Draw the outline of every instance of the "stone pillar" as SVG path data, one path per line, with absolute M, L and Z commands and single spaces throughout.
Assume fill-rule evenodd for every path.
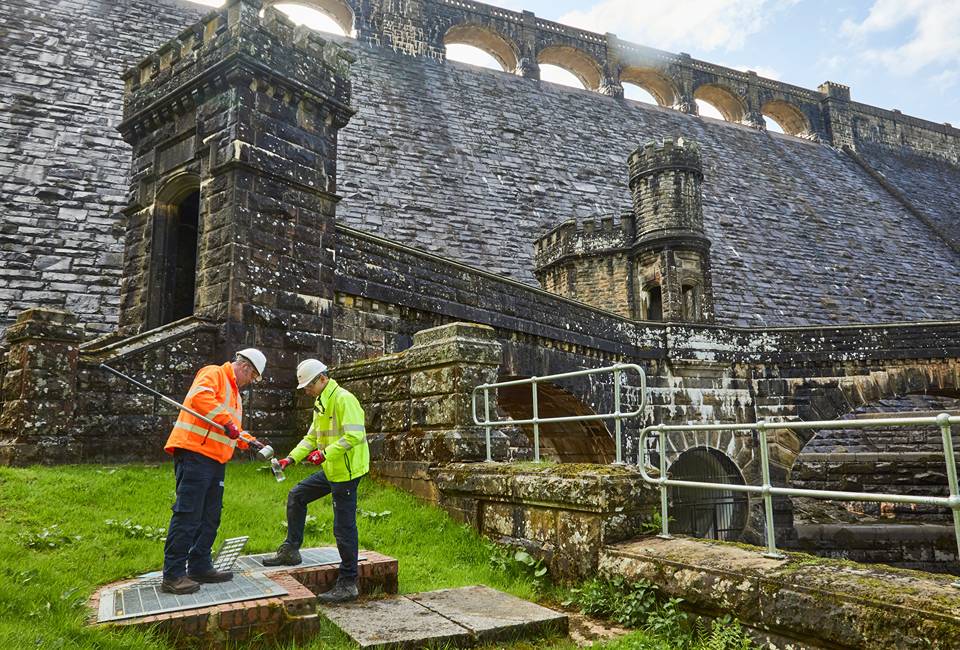
M 856 143 L 850 106 L 851 96 L 850 87 L 838 83 L 827 81 L 820 85 L 817 89 L 825 96 L 821 101 L 821 106 L 824 126 L 828 143 L 837 148 L 848 146 L 856 150 Z
M 16 321 L 5 333 L 8 348 L 6 374 L 2 379 L 2 411 L 0 415 L 0 465 L 23 465 L 36 463 L 53 464 L 75 461 L 80 457 L 78 446 L 69 432 L 75 404 L 77 364 L 82 333 L 75 316 L 68 312 L 39 308 L 22 311 Z
M 692 69 L 692 59 L 690 55 L 686 53 L 680 53 L 676 72 L 673 76 L 677 82 L 677 96 L 673 108 L 676 110 L 692 115 L 699 115 L 698 109 L 694 95 L 694 85 Z
M 496 382 L 501 361 L 501 346 L 490 327 L 466 323 L 453 323 L 415 333 L 413 346 L 402 352 L 340 366 L 332 371 L 333 377 L 358 397 L 365 411 L 367 432 L 373 466 L 372 471 L 380 477 L 429 500 L 436 501 L 437 495 L 429 470 L 432 466 L 454 461 L 481 461 L 486 458 L 484 429 L 474 425 L 472 414 L 472 391 L 477 385 Z M 505 433 L 495 428 L 491 432 L 493 459 L 505 460 L 509 452 L 509 440 Z M 491 419 L 497 419 L 495 393 L 491 393 Z M 483 418 L 482 401 L 478 405 L 478 415 Z
M 757 72 L 751 70 L 747 72 L 749 77 L 746 98 L 746 108 L 742 123 L 748 126 L 761 130 L 766 130 L 766 123 L 763 116 Z
M 416 444 L 418 454 L 434 462 L 479 461 L 486 459 L 484 430 L 474 424 L 472 413 L 472 391 L 477 385 L 496 382 L 501 358 L 501 345 L 494 337 L 494 330 L 487 326 L 465 323 L 454 323 L 418 332 L 414 335 L 414 344 L 407 352 L 407 366 L 410 373 L 411 431 L 423 434 Z M 495 394 L 491 391 L 491 419 L 497 419 Z M 494 448 L 494 457 L 502 460 L 505 449 Z M 478 401 L 478 416 L 483 419 L 483 403 Z
M 379 3 L 379 22 L 380 28 L 379 41 L 381 45 L 400 53 L 412 56 L 425 56 L 441 60 L 445 59 L 444 31 L 434 15 L 433 4 L 425 0 L 383 0 Z
M 519 43 L 520 50 L 517 67 L 514 74 L 526 78 L 540 80 L 540 67 L 537 59 L 538 49 L 537 38 L 539 31 L 536 25 L 536 17 L 534 13 L 524 10 L 522 14 L 523 18 L 522 36 Z
M 598 89 L 598 93 L 615 98 L 624 98 L 624 89 L 620 79 L 621 67 L 616 54 L 619 48 L 616 35 L 608 32 L 605 36 L 606 42 L 606 59 L 604 62 L 601 80 Z
M 633 249 L 634 272 L 634 291 L 639 292 L 634 304 L 639 308 L 637 318 L 651 320 L 710 322 L 714 319 L 709 251 L 710 242 L 704 234 L 701 189 L 703 173 L 699 146 L 693 141 L 665 139 L 662 144 L 651 142 L 635 150 L 629 157 L 629 183 L 634 203 L 636 238 Z
M 171 208 L 183 195 L 195 195 L 196 255 L 193 316 L 223 325 L 223 348 L 212 361 L 221 362 L 239 348 L 257 346 L 268 356 L 268 372 L 256 392 L 256 410 L 246 408 L 251 429 L 269 436 L 289 429 L 296 364 L 308 356 L 331 357 L 334 274 L 337 134 L 350 117 L 349 53 L 305 27 L 298 27 L 271 6 L 261 14 L 262 0 L 229 0 L 222 9 L 213 12 L 125 74 L 127 89 L 121 133 L 134 151 L 123 286 L 121 292 L 121 332 L 132 334 L 170 321 L 157 318 L 156 303 L 164 299 L 172 265 L 180 272 L 180 235 L 166 224 L 183 216 Z

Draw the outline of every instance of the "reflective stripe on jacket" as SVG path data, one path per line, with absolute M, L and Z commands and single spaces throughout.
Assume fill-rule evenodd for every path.
M 232 422 L 240 430 L 242 419 L 242 404 L 232 364 L 228 362 L 220 366 L 213 365 L 204 367 L 199 370 L 184 401 L 184 405 L 222 425 Z M 223 463 L 229 461 L 238 442 L 230 439 L 223 432 L 185 411 L 181 411 L 165 445 L 165 451 L 172 454 L 176 448 L 193 451 Z M 241 442 L 239 446 L 243 449 L 247 445 Z
M 364 411 L 354 395 L 330 379 L 322 392 L 315 401 L 312 425 L 303 439 L 289 454 L 296 462 L 300 462 L 314 449 L 323 449 L 325 458 L 322 468 L 328 480 L 332 482 L 342 482 L 361 477 L 369 471 L 369 449 L 365 433 Z

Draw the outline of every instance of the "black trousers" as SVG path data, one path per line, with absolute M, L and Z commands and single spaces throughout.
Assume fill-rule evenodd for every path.
M 298 549 L 302 546 L 308 504 L 327 495 L 332 493 L 334 516 L 333 531 L 341 561 L 338 580 L 356 581 L 359 546 L 356 518 L 357 508 L 357 487 L 362 477 L 343 482 L 330 482 L 322 470 L 301 481 L 289 492 L 287 502 L 287 544 Z
M 172 580 L 187 574 L 200 574 L 212 571 L 211 549 L 216 537 L 221 517 L 225 470 L 225 465 L 203 455 L 188 450 L 176 449 L 174 455 L 174 469 L 176 480 L 176 497 L 165 543 L 163 577 Z

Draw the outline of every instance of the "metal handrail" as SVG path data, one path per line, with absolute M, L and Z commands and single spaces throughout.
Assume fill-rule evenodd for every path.
M 763 420 L 755 423 L 700 425 L 655 425 L 646 427 L 640 432 L 638 464 L 643 481 L 660 487 L 662 523 L 660 537 L 669 539 L 667 491 L 668 485 L 702 489 L 721 489 L 739 492 L 763 494 L 764 503 L 767 550 L 764 556 L 779 559 L 786 557 L 777 550 L 775 542 L 772 501 L 773 495 L 790 496 L 802 496 L 822 499 L 885 502 L 934 505 L 951 509 L 958 552 L 960 558 L 960 493 L 950 425 L 960 423 L 960 416 L 952 416 L 947 412 L 936 416 L 817 421 L 773 421 Z M 914 496 L 895 494 L 854 492 L 775 487 L 770 484 L 769 455 L 766 433 L 768 429 L 850 429 L 918 425 L 924 424 L 940 426 L 950 497 Z M 683 431 L 733 431 L 754 429 L 759 433 L 762 479 L 762 485 L 746 485 L 668 479 L 665 454 L 667 433 Z M 656 478 L 649 476 L 646 469 L 649 464 L 648 436 L 652 432 L 658 432 L 660 476 Z M 960 588 L 960 579 L 952 585 Z
M 486 451 L 486 462 L 492 462 L 491 451 L 491 428 L 495 425 L 505 424 L 516 425 L 532 424 L 534 429 L 534 462 L 540 462 L 539 427 L 541 423 L 571 422 L 615 419 L 616 463 L 622 463 L 622 420 L 638 416 L 642 413 L 646 405 L 646 378 L 643 368 L 635 364 L 618 364 L 612 366 L 502 382 L 478 385 L 472 392 L 472 414 L 475 425 L 485 427 Z M 614 380 L 614 409 L 612 413 L 577 416 L 566 416 L 540 419 L 537 386 L 539 382 L 597 374 L 612 371 Z M 496 388 L 530 384 L 532 400 L 532 418 L 524 420 L 490 420 L 490 390 Z M 640 404 L 635 410 L 624 413 L 620 411 L 621 404 L 620 383 L 622 373 L 627 370 L 636 371 L 640 377 Z M 483 391 L 484 409 L 484 420 L 479 420 L 477 413 L 477 400 L 479 391 Z

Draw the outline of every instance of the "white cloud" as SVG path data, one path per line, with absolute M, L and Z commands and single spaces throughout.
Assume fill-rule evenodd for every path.
M 748 66 L 744 65 L 732 66 L 727 65 L 724 67 L 728 67 L 745 72 L 751 71 L 751 70 L 761 77 L 773 80 L 781 80 L 781 74 L 778 70 L 771 67 L 763 66 Z
M 926 68 L 941 70 L 940 74 L 955 74 L 960 65 L 960 3 L 955 0 L 875 0 L 863 22 L 847 20 L 842 27 L 843 33 L 851 37 L 855 43 L 866 47 L 861 56 L 867 61 L 879 64 L 898 75 L 911 75 Z M 890 38 L 889 31 L 901 28 L 905 30 L 911 28 L 908 35 L 898 43 L 884 47 L 868 46 L 872 39 Z
M 696 44 L 700 51 L 725 50 L 736 50 L 743 47 L 748 36 L 761 30 L 772 13 L 795 2 L 795 0 L 647 0 L 641 3 L 634 0 L 603 0 L 587 9 L 570 12 L 560 18 L 559 22 L 600 33 L 615 32 L 618 37 L 645 45 L 671 50 L 690 49 L 690 44 Z

